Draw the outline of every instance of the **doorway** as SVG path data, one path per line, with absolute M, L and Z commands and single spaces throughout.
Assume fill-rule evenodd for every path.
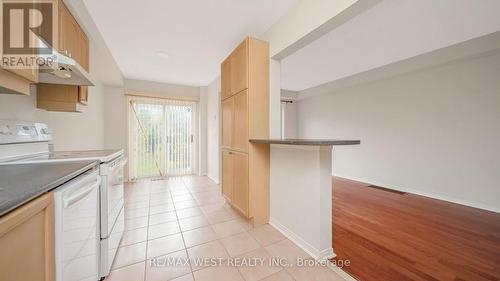
M 196 102 L 169 99 L 129 96 L 129 156 L 130 160 L 129 171 L 130 179 L 152 178 L 159 177 L 188 175 L 194 173 L 195 151 L 195 121 Z

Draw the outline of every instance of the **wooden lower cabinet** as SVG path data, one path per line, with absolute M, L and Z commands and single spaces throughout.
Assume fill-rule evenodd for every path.
M 222 167 L 223 171 L 222 176 L 222 192 L 227 201 L 232 201 L 233 199 L 233 163 L 232 152 L 228 151 L 223 151 L 222 154 Z
M 233 196 L 232 205 L 237 209 L 244 215 L 248 218 L 249 212 L 249 195 L 248 160 L 248 155 L 246 154 L 234 152 L 232 155 L 233 167 Z
M 52 193 L 48 193 L 24 205 L 0 218 L 0 279 L 3 281 L 17 281 L 22 280 L 45 281 L 51 281 L 55 280 L 55 260 L 54 229 L 53 198 Z
M 236 208 L 240 213 L 246 217 L 249 217 L 249 188 L 248 165 L 248 154 L 232 151 L 228 151 L 224 150 L 222 153 L 222 164 L 223 168 L 222 181 L 222 191 L 224 196 L 234 208 Z

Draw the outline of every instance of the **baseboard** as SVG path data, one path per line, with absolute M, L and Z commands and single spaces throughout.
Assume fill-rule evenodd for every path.
M 216 184 L 220 184 L 219 178 L 213 177 L 212 175 L 208 174 L 207 173 L 207 177 L 216 183 Z
M 344 279 L 342 280 L 351 281 L 359 281 L 356 279 L 352 276 L 346 272 L 341 268 L 340 268 L 332 263 L 328 263 L 328 265 L 327 266 L 336 273 Z
M 269 223 L 271 225 L 284 235 L 286 237 L 312 257 L 317 260 L 333 259 L 337 255 L 333 252 L 333 248 L 322 251 L 318 251 L 308 243 L 301 238 L 293 232 L 284 226 L 275 219 L 271 217 Z M 344 279 L 342 280 L 351 281 L 358 281 L 346 272 L 341 268 L 330 262 L 327 263 L 328 268 L 336 273 Z
M 405 192 L 430 198 L 449 202 L 461 205 L 479 209 L 493 212 L 500 213 L 500 208 L 479 203 L 466 201 L 459 199 L 439 194 L 423 192 L 414 189 L 398 186 L 393 184 L 389 184 L 377 181 L 360 178 L 348 176 L 346 176 L 339 174 L 334 174 L 333 176 L 347 179 L 369 184 L 371 184 L 394 190 Z
M 322 260 L 334 258 L 336 256 L 333 251 L 333 248 L 327 249 L 320 251 L 318 250 L 292 231 L 283 225 L 275 219 L 271 217 L 269 223 L 286 237 L 294 243 L 312 257 L 317 260 Z

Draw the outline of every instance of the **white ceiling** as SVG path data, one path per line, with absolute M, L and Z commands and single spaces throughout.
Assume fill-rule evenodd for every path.
M 197 86 L 207 85 L 214 80 L 219 73 L 220 63 L 246 35 L 259 36 L 296 4 L 299 0 L 146 0 L 142 1 L 132 0 L 83 0 L 122 72 L 126 78 Z M 163 59 L 156 55 L 159 51 L 167 53 L 169 58 Z

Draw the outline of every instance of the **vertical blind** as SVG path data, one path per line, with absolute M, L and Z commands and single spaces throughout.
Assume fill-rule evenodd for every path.
M 193 126 L 195 102 L 173 100 L 160 98 L 128 96 L 129 114 L 129 155 L 130 161 L 129 170 L 129 175 L 131 179 L 169 176 L 191 174 L 193 166 Z

